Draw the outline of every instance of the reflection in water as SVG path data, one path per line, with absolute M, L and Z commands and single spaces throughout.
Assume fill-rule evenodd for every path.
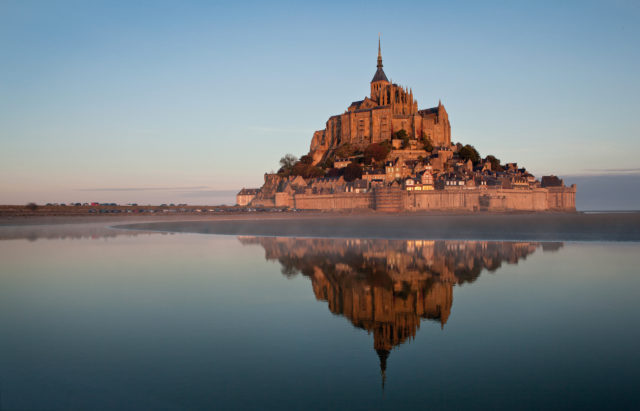
M 546 251 L 555 251 L 562 247 L 562 243 L 473 241 L 323 239 L 269 237 L 238 237 L 243 245 L 260 244 L 266 250 L 266 260 L 277 260 L 282 266 L 282 273 L 289 278 L 301 273 L 311 279 L 313 290 L 318 300 L 327 301 L 330 311 L 347 317 L 355 327 L 364 329 L 373 334 L 374 348 L 379 356 L 383 388 L 385 379 L 386 362 L 391 349 L 414 337 L 422 319 L 438 321 L 443 328 L 451 313 L 454 285 L 474 282 L 485 268 L 491 272 L 500 268 L 503 263 L 516 264 L 541 247 Z
M 127 230 L 112 228 L 109 223 L 94 223 L 90 224 L 70 224 L 46 225 L 0 226 L 0 240 L 18 240 L 25 239 L 29 241 L 35 241 L 40 239 L 55 240 L 63 240 L 67 239 L 72 240 L 89 239 L 93 240 L 120 237 L 135 237 L 141 235 L 157 235 L 158 232 L 143 231 L 135 230 Z M 174 234 L 162 232 L 163 235 Z

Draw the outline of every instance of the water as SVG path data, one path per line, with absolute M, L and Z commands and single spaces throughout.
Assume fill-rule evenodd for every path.
M 640 311 L 640 243 L 573 243 L 328 239 L 223 236 L 196 234 L 152 234 L 72 227 L 46 230 L 0 229 L 0 319 L 0 410 L 23 410 L 344 409 L 452 408 L 513 409 L 638 409 L 640 367 L 638 315 Z

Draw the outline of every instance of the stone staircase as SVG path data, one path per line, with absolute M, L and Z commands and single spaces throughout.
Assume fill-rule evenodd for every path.
M 375 188 L 374 195 L 374 207 L 377 211 L 390 212 L 397 212 L 403 210 L 403 191 L 399 188 L 390 188 L 386 187 L 382 188 Z

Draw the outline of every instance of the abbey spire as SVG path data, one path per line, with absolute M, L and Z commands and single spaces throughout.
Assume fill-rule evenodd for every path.
M 381 51 L 380 36 L 379 37 L 379 45 L 378 50 L 377 65 L 377 69 L 375 74 L 371 82 L 372 84 L 375 83 L 380 82 L 389 83 L 389 81 L 386 76 L 383 70 Z
M 379 43 L 378 50 L 377 67 L 378 69 L 382 69 L 383 65 L 382 62 L 381 49 L 380 34 L 379 36 Z

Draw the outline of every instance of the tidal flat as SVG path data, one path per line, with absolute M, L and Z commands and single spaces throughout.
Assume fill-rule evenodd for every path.
M 637 214 L 577 215 L 459 215 L 417 216 L 304 214 L 296 216 L 241 216 L 205 221 L 107 219 L 35 221 L 0 226 L 0 409 L 60 410 L 329 409 L 367 410 L 376 409 L 639 409 L 640 353 L 636 347 L 640 332 L 635 325 L 640 314 L 640 245 Z
M 264 218 L 222 219 L 203 221 L 167 221 L 120 225 L 120 228 L 174 232 L 186 232 L 206 234 L 317 237 L 358 238 L 454 239 L 588 241 L 640 241 L 640 212 L 624 213 L 542 213 L 430 214 L 380 214 L 368 213 L 345 215 L 317 215 Z

